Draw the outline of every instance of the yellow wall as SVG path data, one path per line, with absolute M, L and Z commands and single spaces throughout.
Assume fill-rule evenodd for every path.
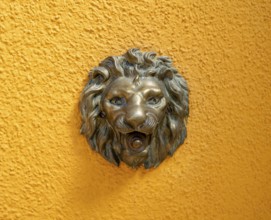
M 13 1 L 3 0 L 0 4 L 1 57 L 0 120 L 1 137 L 0 158 L 0 219 L 118 219 L 123 220 L 191 219 L 240 220 L 271 219 L 271 62 L 271 2 L 266 0 L 226 1 L 148 0 L 133 1 L 121 0 L 107 1 L 103 0 L 85 1 Z M 87 80 L 87 72 L 106 56 L 123 54 L 130 47 L 138 47 L 145 51 L 153 50 L 162 55 L 170 55 L 190 86 L 190 105 L 191 113 L 188 123 L 188 137 L 185 143 L 173 156 L 162 163 L 159 168 L 148 171 L 143 169 L 133 170 L 122 164 L 120 168 L 114 167 L 90 149 L 84 137 L 79 134 L 80 116 L 78 109 L 79 96 Z

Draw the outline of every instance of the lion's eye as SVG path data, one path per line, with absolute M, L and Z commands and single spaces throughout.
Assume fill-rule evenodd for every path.
M 120 106 L 124 105 L 126 101 L 125 102 L 125 98 L 121 97 L 112 97 L 114 98 L 110 99 L 110 103 L 114 105 Z
M 147 101 L 148 104 L 151 105 L 155 105 L 159 103 L 161 99 L 160 97 L 150 97 Z

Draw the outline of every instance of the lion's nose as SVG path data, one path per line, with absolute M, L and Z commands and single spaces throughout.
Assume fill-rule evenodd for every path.
M 136 128 L 142 124 L 143 124 L 146 118 L 146 115 L 143 109 L 141 108 L 135 107 L 131 109 L 130 109 L 127 114 L 126 116 L 126 120 L 128 124 L 129 124 L 134 128 Z

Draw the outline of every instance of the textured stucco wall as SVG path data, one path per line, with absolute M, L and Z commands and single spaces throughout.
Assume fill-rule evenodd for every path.
M 225 0 L 201 1 L 142 0 L 138 1 L 117 0 L 113 1 L 98 0 L 92 1 L 11 1 L 5 0 L 0 2 L 1 59 L 0 118 L 1 139 L 0 154 L 0 219 L 141 219 L 192 219 L 245 219 L 271 219 L 271 86 L 271 2 L 264 0 L 229 1 Z M 87 80 L 87 72 L 107 56 L 121 54 L 131 47 L 157 51 L 161 55 L 170 55 L 190 86 L 190 104 L 191 114 L 188 125 L 188 137 L 185 143 L 172 157 L 161 164 L 158 169 L 147 171 L 143 169 L 133 170 L 124 165 L 118 168 L 108 163 L 98 154 L 90 150 L 84 137 L 79 134 L 80 118 L 78 107 L 79 96 Z

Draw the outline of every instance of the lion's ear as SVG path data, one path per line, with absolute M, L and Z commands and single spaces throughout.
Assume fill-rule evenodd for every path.
M 107 69 L 103 67 L 97 67 L 95 68 L 91 71 L 89 75 L 90 75 L 90 77 L 94 79 L 98 79 L 98 81 L 106 81 L 109 77 L 109 73 Z
M 173 72 L 170 70 L 169 70 L 165 72 L 165 77 L 163 78 L 169 78 L 170 80 L 173 79 Z
M 167 69 L 163 71 L 162 70 L 158 77 L 160 80 L 165 80 L 166 78 L 172 80 L 174 75 L 173 71 L 171 69 Z

